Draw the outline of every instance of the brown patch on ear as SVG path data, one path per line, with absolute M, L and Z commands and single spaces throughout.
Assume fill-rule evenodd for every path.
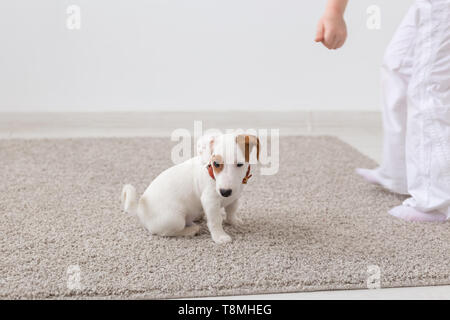
M 223 158 L 219 155 L 213 155 L 211 159 L 211 165 L 213 169 L 215 174 L 218 174 L 223 170 L 224 166 Z M 215 162 L 219 164 L 219 167 L 217 167 L 214 165 L 214 161 Z
M 257 160 L 259 160 L 260 147 L 260 143 L 258 138 L 257 137 L 253 135 L 248 135 L 242 134 L 236 136 L 236 143 L 238 144 L 245 156 L 245 161 L 249 163 L 250 157 L 250 153 L 254 146 L 256 146 L 257 150 Z

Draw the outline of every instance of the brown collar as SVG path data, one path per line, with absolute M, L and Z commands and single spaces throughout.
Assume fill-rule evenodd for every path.
M 253 176 L 250 173 L 250 166 L 249 164 L 248 169 L 246 175 L 243 179 L 242 184 L 247 184 L 248 180 Z M 209 163 L 207 167 L 208 172 L 210 177 L 214 180 L 215 180 L 215 178 L 213 170 L 211 163 Z

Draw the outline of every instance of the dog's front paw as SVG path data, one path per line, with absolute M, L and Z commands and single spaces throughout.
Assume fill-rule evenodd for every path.
M 222 244 L 231 242 L 232 240 L 232 239 L 228 234 L 224 233 L 223 234 L 213 235 L 212 236 L 213 241 L 218 244 Z

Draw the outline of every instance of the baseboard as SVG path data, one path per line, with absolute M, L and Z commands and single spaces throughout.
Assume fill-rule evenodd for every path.
M 46 137 L 95 136 L 144 136 L 148 135 L 159 136 L 166 136 L 178 128 L 193 130 L 195 121 L 201 121 L 202 129 L 216 128 L 222 130 L 240 128 L 269 129 L 273 128 L 282 130 L 288 133 L 298 133 L 318 131 L 329 128 L 339 128 L 345 130 L 354 128 L 367 129 L 379 129 L 381 125 L 381 114 L 377 112 L 355 111 L 303 111 L 287 112 L 282 112 L 105 112 L 64 112 L 58 113 L 48 112 L 28 113 L 24 112 L 12 113 L 0 113 L 0 137 Z

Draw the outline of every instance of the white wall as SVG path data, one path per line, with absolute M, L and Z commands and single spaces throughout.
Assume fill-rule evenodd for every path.
M 229 109 L 303 110 L 312 109 L 335 110 L 376 110 L 379 106 L 379 67 L 384 49 L 412 0 L 350 0 L 347 16 L 349 28 L 349 39 L 344 49 L 333 53 L 313 42 L 317 20 L 323 11 L 325 0 L 58 0 L 0 0 L 0 111 L 85 111 L 220 110 Z M 81 7 L 81 30 L 69 30 L 66 26 L 66 9 L 71 3 Z M 381 30 L 368 30 L 366 8 L 375 4 L 381 7 Z

